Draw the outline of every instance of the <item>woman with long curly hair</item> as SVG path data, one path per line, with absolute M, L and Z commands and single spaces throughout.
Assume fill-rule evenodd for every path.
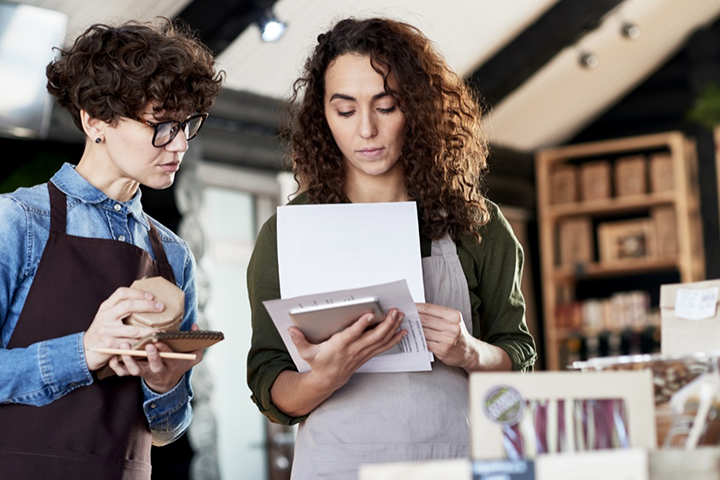
M 416 201 L 418 210 L 426 303 L 416 304 L 430 351 L 436 356 L 431 372 L 354 374 L 367 360 L 397 344 L 406 333 L 399 329 L 402 313 L 393 308 L 376 328 L 367 329 L 368 315 L 321 344 L 311 344 L 297 327 L 289 331 L 301 357 L 309 363 L 311 370 L 299 374 L 261 301 L 280 297 L 275 216 L 262 227 L 248 270 L 248 285 L 253 317 L 253 338 L 248 360 L 248 379 L 255 403 L 270 420 L 290 425 L 300 422 L 294 458 L 292 479 L 356 479 L 359 465 L 373 462 L 468 457 L 470 441 L 468 423 L 468 372 L 529 370 L 535 361 L 535 347 L 524 320 L 525 306 L 520 289 L 523 251 L 498 207 L 482 195 L 482 179 L 486 170 L 487 142 L 481 128 L 481 109 L 469 88 L 449 68 L 424 35 L 411 25 L 383 18 L 344 19 L 320 37 L 294 87 L 290 156 L 301 193 L 290 203 L 300 204 Z
M 164 314 L 165 305 L 148 292 L 128 287 L 138 278 L 160 275 L 184 291 L 184 311 L 179 330 L 197 330 L 197 302 L 194 258 L 186 242 L 142 211 L 140 184 L 157 190 L 171 186 L 191 139 L 197 135 L 221 88 L 223 74 L 216 72 L 213 54 L 185 27 L 162 18 L 150 23 L 128 22 L 118 26 L 93 24 L 46 67 L 47 87 L 58 103 L 68 110 L 85 139 L 84 151 L 76 166 L 66 163 L 48 182 L 0 196 L 0 394 L 0 478 L 54 478 L 151 479 L 151 445 L 165 445 L 180 437 L 192 420 L 190 369 L 202 360 L 202 350 L 195 351 L 196 360 L 165 360 L 159 353 L 171 349 L 162 342 L 145 346 L 146 359 L 97 352 L 100 348 L 125 349 L 154 329 L 123 323 L 124 318 L 136 313 Z M 100 370 L 110 369 L 116 374 L 103 379 Z

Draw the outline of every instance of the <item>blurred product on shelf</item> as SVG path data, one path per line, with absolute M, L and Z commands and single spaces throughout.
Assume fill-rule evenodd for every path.
M 572 203 L 578 201 L 577 184 L 577 170 L 575 166 L 571 165 L 560 165 L 552 171 L 550 180 L 551 182 L 551 203 L 556 204 Z
M 655 228 L 651 220 L 647 218 L 642 218 L 601 223 L 597 226 L 598 234 L 600 261 L 604 263 L 623 261 L 629 259 L 651 258 L 655 256 Z
M 676 228 L 675 209 L 671 206 L 660 206 L 652 209 L 650 214 L 654 228 L 656 253 L 656 257 L 671 257 L 677 254 L 678 250 L 678 244 Z
M 668 153 L 665 152 L 661 153 L 657 153 L 650 156 L 650 192 L 668 192 L 674 190 L 673 171 L 673 167 L 671 155 Z
M 611 166 L 607 160 L 586 162 L 580 165 L 581 187 L 581 200 L 586 201 L 605 199 L 611 197 Z
M 594 238 L 592 224 L 588 217 L 572 217 L 561 222 L 558 227 L 560 231 L 559 235 L 560 247 L 560 265 L 574 265 L 593 261 L 594 255 Z
M 578 198 L 578 189 L 577 168 L 573 165 L 560 165 L 554 169 L 550 175 L 550 181 L 552 188 L 550 202 L 556 205 L 564 203 L 570 203 L 577 202 Z
M 647 176 L 646 157 L 643 155 L 636 155 L 618 158 L 615 162 L 614 168 L 615 188 L 615 196 L 621 197 L 622 196 L 641 195 L 647 193 Z

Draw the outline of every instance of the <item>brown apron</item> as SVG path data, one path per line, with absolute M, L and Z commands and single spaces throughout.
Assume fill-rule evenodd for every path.
M 0 406 L 0 478 L 5 479 L 151 479 L 151 434 L 142 407 L 143 399 L 140 378 L 114 376 L 77 389 L 47 405 L 40 407 L 16 404 Z M 100 304 L 120 286 L 129 286 L 134 280 L 147 276 L 161 275 L 174 283 L 174 277 L 156 229 L 151 223 L 150 237 L 157 262 L 145 250 L 131 244 L 108 239 L 76 237 L 66 234 L 66 196 L 49 181 L 51 213 L 50 233 L 26 301 L 7 348 L 23 348 L 38 342 L 85 331 L 91 324 Z

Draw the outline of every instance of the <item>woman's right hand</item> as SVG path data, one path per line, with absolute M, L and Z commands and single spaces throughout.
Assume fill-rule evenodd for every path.
M 311 371 L 300 373 L 289 370 L 283 371 L 277 378 L 271 389 L 272 402 L 281 410 L 291 416 L 298 417 L 308 414 L 347 382 L 353 373 L 373 357 L 395 346 L 407 334 L 406 330 L 398 331 L 404 314 L 395 309 L 390 309 L 384 320 L 371 329 L 367 329 L 373 319 L 372 314 L 366 314 L 349 327 L 335 334 L 328 340 L 319 344 L 311 344 L 297 327 L 290 327 L 289 331 L 299 354 L 311 367 Z
M 404 315 L 396 309 L 390 309 L 384 320 L 371 329 L 367 329 L 373 320 L 373 314 L 369 313 L 361 317 L 353 324 L 347 328 L 335 334 L 328 340 L 319 344 L 309 343 L 304 335 L 296 326 L 290 327 L 289 332 L 300 356 L 310 365 L 312 372 L 328 383 L 328 387 L 339 388 L 345 384 L 353 373 L 373 357 L 393 347 L 406 335 L 407 331 L 398 331 Z
M 124 324 L 123 319 L 133 313 L 150 312 L 161 312 L 164 308 L 164 304 L 153 301 L 153 295 L 140 290 L 120 287 L 106 300 L 101 304 L 92 323 L 84 335 L 83 342 L 88 369 L 92 372 L 99 369 L 109 362 L 113 355 L 103 354 L 87 350 L 91 348 L 119 348 L 124 344 L 132 344 L 138 339 L 153 332 L 152 328 Z

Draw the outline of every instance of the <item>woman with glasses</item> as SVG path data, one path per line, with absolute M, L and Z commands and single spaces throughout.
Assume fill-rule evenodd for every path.
M 192 419 L 190 369 L 203 359 L 199 350 L 196 360 L 166 360 L 158 354 L 171 349 L 160 342 L 145 347 L 147 358 L 93 352 L 97 348 L 128 349 L 135 340 L 151 332 L 149 328 L 127 325 L 122 320 L 133 313 L 162 311 L 164 306 L 149 293 L 128 288 L 134 280 L 148 276 L 162 276 L 184 290 L 185 300 L 181 330 L 196 329 L 197 303 L 194 259 L 186 243 L 142 211 L 140 185 L 160 190 L 171 186 L 191 139 L 197 135 L 221 88 L 222 78 L 208 49 L 187 30 L 166 20 L 149 23 L 129 22 L 118 27 L 96 24 L 85 31 L 47 67 L 47 86 L 57 103 L 67 109 L 86 139 L 84 151 L 76 166 L 65 164 L 47 183 L 0 196 L 0 426 L 0 478 L 63 478 L 150 479 L 150 445 L 163 445 L 178 439 Z M 100 380 L 95 373 L 108 365 L 117 375 Z
M 346 203 L 416 201 L 426 303 L 416 304 L 429 350 L 436 356 L 430 372 L 354 373 L 372 357 L 398 343 L 405 332 L 399 329 L 402 313 L 393 308 L 379 325 L 366 331 L 371 315 L 366 315 L 325 342 L 313 344 L 294 326 L 288 329 L 299 354 L 312 369 L 299 374 L 262 302 L 280 297 L 275 216 L 262 227 L 248 270 L 248 285 L 253 317 L 253 337 L 248 359 L 248 382 L 260 411 L 276 423 L 299 424 L 292 468 L 292 480 L 317 479 L 356 480 L 359 466 L 369 463 L 469 457 L 468 396 L 468 372 L 529 370 L 535 361 L 535 347 L 525 322 L 525 306 L 520 287 L 524 253 L 497 205 L 483 197 L 481 183 L 486 168 L 487 144 L 480 127 L 481 110 L 467 86 L 449 68 L 424 35 L 409 24 L 378 18 L 364 20 L 345 19 L 320 36 L 294 89 L 290 156 L 301 191 L 291 204 Z M 393 242 L 393 226 L 381 228 L 388 242 Z

